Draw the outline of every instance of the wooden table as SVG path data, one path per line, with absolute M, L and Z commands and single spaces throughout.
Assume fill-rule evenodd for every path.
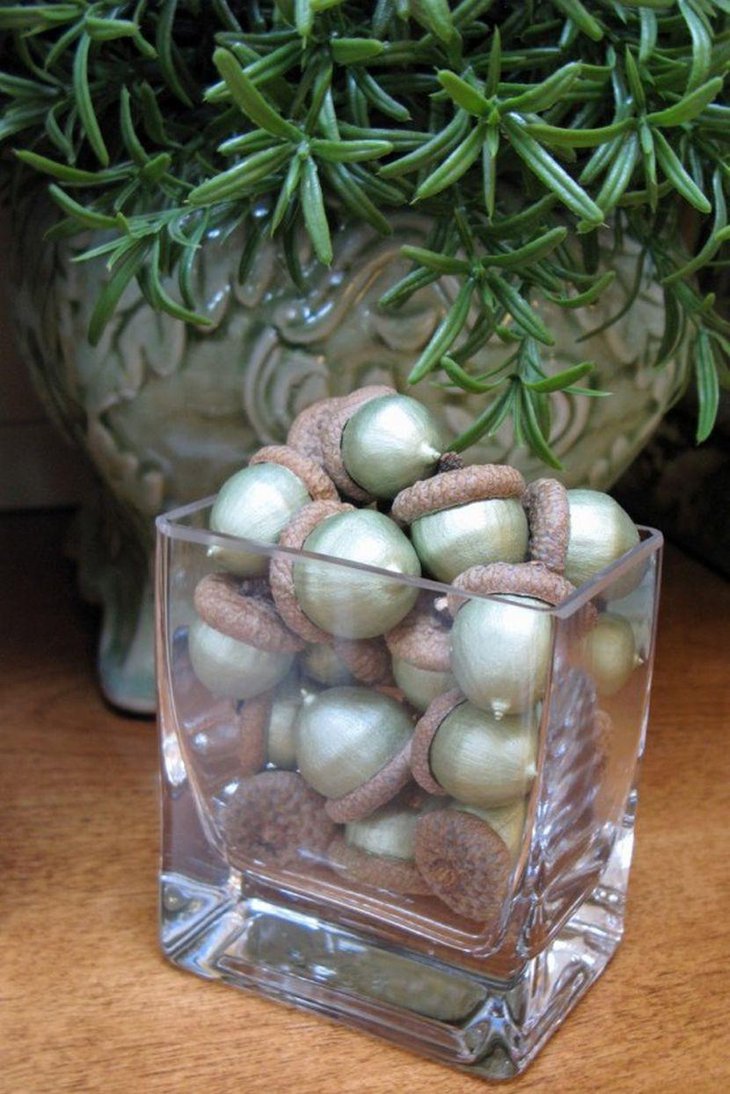
M 305 1094 L 479 1091 L 489 1086 L 353 1031 L 179 972 L 163 960 L 156 945 L 156 875 L 158 852 L 157 747 L 152 721 L 122 716 L 103 705 L 93 674 L 94 615 L 75 596 L 71 566 L 61 556 L 65 514 L 23 514 L 0 517 L 3 590 L 0 799 L 2 819 L 0 902 L 4 942 L 0 964 L 0 1090 L 21 1094 L 64 1091 L 171 1091 L 249 1094 L 274 1088 Z M 510 1085 L 514 1090 L 625 1094 L 720 1091 L 730 1090 L 730 889 L 728 863 L 730 762 L 729 585 L 672 549 L 668 552 L 650 738 L 645 761 L 626 938 L 617 958 L 524 1076 Z

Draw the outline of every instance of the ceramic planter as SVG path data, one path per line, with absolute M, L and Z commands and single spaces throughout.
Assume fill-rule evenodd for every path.
M 485 1078 L 509 1078 L 523 1069 L 602 971 L 622 938 L 637 796 L 636 772 L 647 724 L 661 558 L 661 535 L 643 528 L 639 544 L 557 607 L 510 605 L 530 633 L 539 634 L 542 652 L 521 660 L 519 698 L 500 689 L 477 664 L 472 706 L 458 689 L 437 697 L 422 715 L 387 681 L 388 665 L 364 683 L 362 664 L 333 639 L 275 653 L 254 648 L 258 667 L 221 633 L 209 647 L 204 590 L 231 579 L 216 573 L 216 548 L 242 549 L 301 573 L 313 566 L 338 581 L 340 618 L 347 619 L 368 580 L 375 596 L 413 595 L 441 618 L 450 603 L 456 612 L 450 647 L 458 687 L 472 688 L 456 659 L 460 613 L 505 607 L 504 600 L 476 597 L 427 580 L 389 576 L 335 560 L 238 541 L 206 531 L 210 501 L 190 505 L 158 519 L 157 642 L 164 817 L 161 880 L 161 945 L 172 962 L 196 974 L 328 1015 Z M 470 738 L 467 783 L 452 778 L 462 759 L 446 724 L 453 715 Z M 503 646 L 505 622 L 494 623 L 485 649 Z
M 293 288 L 276 248 L 263 245 L 248 281 L 240 286 L 236 276 L 241 239 L 207 240 L 198 269 L 198 296 L 213 325 L 203 333 L 150 310 L 134 284 L 127 289 L 97 348 L 90 346 L 85 336 L 99 282 L 106 276 L 102 263 L 75 263 L 73 258 L 90 244 L 90 238 L 77 238 L 54 250 L 42 241 L 43 217 L 38 216 L 22 230 L 22 250 L 14 288 L 20 343 L 49 409 L 66 434 L 87 452 L 96 469 L 103 495 L 85 514 L 76 548 L 85 593 L 102 604 L 105 613 L 98 661 L 102 687 L 109 700 L 130 710 L 153 711 L 152 597 L 149 567 L 154 515 L 212 492 L 260 445 L 281 442 L 294 415 L 312 401 L 383 381 L 403 389 L 410 367 L 448 307 L 457 286 L 447 277 L 416 294 L 402 311 L 387 312 L 378 305 L 379 297 L 409 269 L 399 253 L 403 243 L 424 243 L 430 226 L 421 217 L 405 212 L 393 219 L 393 234 L 385 240 L 366 226 L 351 227 L 336 236 L 332 268 L 319 267 L 303 243 L 302 262 L 308 288 L 300 297 Z M 600 335 L 589 334 L 619 312 L 635 279 L 637 248 L 630 242 L 616 255 L 606 233 L 602 261 L 618 275 L 596 306 L 566 311 L 543 299 L 533 301 L 556 334 L 555 370 L 589 359 L 596 361 L 595 385 L 612 393 L 606 400 L 559 395 L 553 401 L 552 445 L 565 464 L 565 485 L 607 489 L 633 460 L 672 403 L 682 379 L 678 360 L 652 368 L 664 326 L 662 289 L 646 271 L 639 294 L 625 316 Z M 438 410 L 451 436 L 460 433 L 482 408 L 481 397 L 452 392 L 424 382 L 413 391 L 419 400 Z M 469 450 L 471 462 L 509 462 L 531 478 L 544 473 L 543 465 L 515 442 L 507 424 L 490 440 Z M 497 341 L 477 357 L 478 368 L 492 368 L 509 350 Z

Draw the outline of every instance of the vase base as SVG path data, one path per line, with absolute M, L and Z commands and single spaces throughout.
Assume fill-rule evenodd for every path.
M 208 979 L 219 979 L 235 987 L 333 1018 L 441 1062 L 490 1080 L 505 1080 L 522 1072 L 605 967 L 620 942 L 623 928 L 624 891 L 602 885 L 578 908 L 549 945 L 507 981 L 488 975 L 489 959 L 484 960 L 484 974 L 411 952 L 304 912 L 283 892 L 276 901 L 255 896 L 241 898 L 240 875 L 232 874 L 226 890 L 172 872 L 161 875 L 162 948 L 175 965 Z

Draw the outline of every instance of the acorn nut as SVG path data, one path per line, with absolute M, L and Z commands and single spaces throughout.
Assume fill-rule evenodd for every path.
M 531 597 L 509 595 L 501 600 L 483 600 L 475 598 L 463 605 L 457 613 L 452 631 L 452 670 L 458 685 L 471 702 L 483 710 L 498 714 L 518 714 L 531 708 L 544 695 L 551 657 L 553 621 L 543 602 Z
M 441 473 L 400 492 L 393 503 L 392 516 L 400 522 L 409 524 L 412 542 L 425 569 L 440 581 L 449 582 L 464 570 L 475 564 L 495 561 L 520 562 L 526 557 L 528 537 L 527 519 L 520 499 L 525 482 L 517 470 L 505 466 L 484 465 L 463 468 Z
M 200 681 L 214 696 L 241 699 L 252 698 L 272 688 L 286 676 L 292 665 L 295 654 L 288 652 L 262 650 L 224 634 L 199 619 L 191 623 L 188 634 L 188 647 L 190 660 L 195 674 Z
M 337 499 L 336 488 L 322 469 L 314 461 L 286 446 L 270 446 L 262 449 L 253 456 L 248 466 L 235 473 L 222 485 L 211 511 L 209 521 L 211 531 L 272 545 L 276 543 L 284 527 L 301 508 L 313 500 Z M 265 573 L 269 562 L 269 556 L 235 547 L 216 546 L 209 547 L 209 555 L 229 571 L 240 576 L 250 576 Z
M 520 716 L 503 716 L 498 718 L 476 707 L 470 702 L 462 701 L 453 706 L 437 724 L 434 731 L 433 720 L 427 716 L 416 728 L 412 753 L 412 766 L 416 779 L 427 789 L 432 789 L 431 779 L 444 791 L 461 803 L 484 809 L 504 806 L 524 797 L 536 774 L 537 726 L 534 712 Z M 421 753 L 427 748 L 428 777 L 423 779 Z
M 380 635 L 394 626 L 410 611 L 418 595 L 417 588 L 365 570 L 350 569 L 346 576 L 336 564 L 299 558 L 292 567 L 294 589 L 299 607 L 315 625 L 331 635 L 351 639 L 368 638 Z M 393 521 L 379 512 L 364 509 L 341 512 L 322 520 L 306 538 L 303 545 L 303 550 L 391 571 L 397 575 L 419 577 L 421 572 L 418 558 L 408 539 Z
M 605 567 L 618 560 L 621 556 L 639 543 L 640 539 L 638 529 L 623 508 L 608 494 L 586 489 L 568 490 L 570 529 L 564 573 L 566 578 L 577 586 L 586 583 Z M 618 597 L 630 591 L 638 581 L 638 576 L 633 573 L 622 580 L 620 586 L 609 588 L 611 597 Z
M 334 687 L 305 699 L 299 716 L 297 753 L 298 765 L 302 776 L 309 785 L 329 799 L 339 799 L 354 792 L 388 765 L 409 743 L 413 728 L 411 719 L 405 707 L 394 700 L 370 688 L 352 687 Z
M 359 407 L 346 423 L 341 436 L 341 454 L 346 471 L 356 483 L 375 498 L 393 498 L 400 490 L 432 474 L 447 446 L 445 431 L 429 409 L 411 397 L 400 395 L 386 395 L 374 399 Z
M 625 617 L 606 612 L 600 615 L 596 625 L 583 637 L 581 662 L 594 680 L 598 694 L 605 697 L 613 696 L 623 687 L 636 667 L 642 662 L 637 653 L 633 629 L 630 623 Z

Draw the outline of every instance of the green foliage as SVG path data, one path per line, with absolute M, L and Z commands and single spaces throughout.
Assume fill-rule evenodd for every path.
M 104 255 L 111 273 L 92 314 L 90 338 L 97 341 L 127 284 L 135 277 L 151 305 L 189 323 L 206 323 L 195 311 L 194 266 L 207 233 L 245 228 L 239 276 L 246 276 L 262 239 L 278 237 L 294 283 L 301 284 L 296 234 L 306 230 L 320 263 L 332 261 L 332 235 L 343 218 L 356 218 L 387 234 L 389 211 L 412 205 L 432 216 L 435 228 L 427 246 L 403 248 L 413 268 L 381 301 L 398 309 L 419 289 L 446 274 L 456 282 L 451 305 L 412 370 L 411 384 L 428 380 L 484 396 L 484 410 L 455 443 L 460 450 L 512 418 L 516 436 L 553 467 L 558 464 L 549 446 L 551 393 L 601 394 L 577 384 L 592 368 L 588 362 L 548 377 L 540 352 L 554 337 L 530 302 L 538 292 L 564 308 L 590 307 L 613 280 L 613 271 L 595 274 L 597 231 L 608 222 L 638 242 L 643 260 L 626 310 L 639 290 L 642 268 L 655 271 L 665 290 L 666 325 L 656 363 L 661 367 L 687 335 L 687 371 L 695 377 L 700 398 L 698 441 L 712 430 L 720 384 L 727 384 L 730 329 L 705 282 L 726 266 L 730 233 L 725 202 L 730 179 L 730 107 L 724 87 L 730 61 L 730 4 L 725 0 L 464 0 L 275 0 L 71 0 L 61 3 L 17 3 L 0 6 L 0 142 L 16 153 L 4 161 L 6 196 L 19 202 L 41 177 L 61 212 L 54 238 L 92 227 L 104 230 L 107 239 L 85 256 Z M 486 375 L 475 372 L 474 356 L 494 338 L 511 348 L 503 365 Z M 179 300 L 162 284 L 176 271 Z

